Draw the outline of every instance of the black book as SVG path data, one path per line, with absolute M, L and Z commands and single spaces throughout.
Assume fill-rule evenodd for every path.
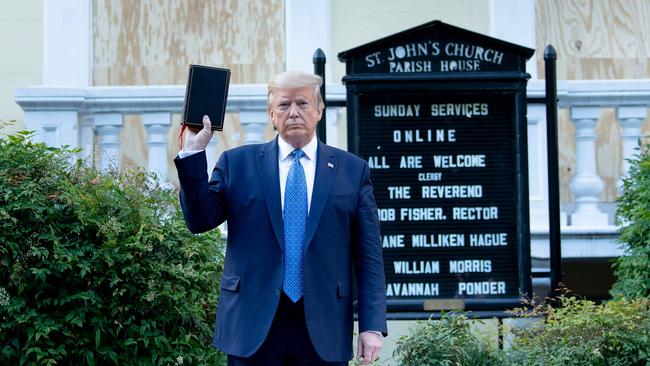
M 204 115 L 208 115 L 211 121 L 212 127 L 211 129 L 221 131 L 223 128 L 230 77 L 231 73 L 229 69 L 205 66 L 201 65 L 190 65 L 183 110 L 182 119 L 182 124 L 194 129 L 202 129 L 203 125 L 202 120 Z

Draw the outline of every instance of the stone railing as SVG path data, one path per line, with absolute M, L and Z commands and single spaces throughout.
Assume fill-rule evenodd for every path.
M 615 159 L 615 165 L 621 167 L 617 177 L 618 187 L 629 166 L 628 159 L 632 158 L 642 134 L 642 127 L 647 117 L 650 104 L 650 80 L 577 80 L 575 81 L 558 81 L 558 97 L 560 112 L 564 112 L 575 132 L 572 139 L 575 143 L 575 166 L 568 189 L 573 202 L 563 202 L 562 223 L 562 257 L 613 257 L 621 254 L 621 249 L 617 242 L 617 229 L 614 225 L 615 202 L 605 202 L 601 199 L 605 181 L 598 175 L 597 146 L 597 125 L 606 110 L 613 110 L 620 134 L 620 140 L 608 154 L 610 160 Z M 530 186 L 532 256 L 538 258 L 549 258 L 548 240 L 546 142 L 545 105 L 528 105 L 529 173 Z M 541 79 L 529 82 L 528 97 L 544 97 L 544 83 Z
M 15 100 L 23 108 L 25 128 L 36 131 L 36 139 L 53 146 L 67 145 L 82 148 L 82 157 L 88 157 L 95 149 L 95 141 L 99 148 L 97 165 L 103 169 L 119 163 L 120 143 L 120 135 L 125 115 L 140 114 L 147 134 L 148 169 L 164 176 L 168 175 L 167 166 L 168 132 L 172 122 L 172 114 L 182 113 L 185 86 L 138 86 L 77 88 L 40 86 L 15 90 Z M 264 129 L 267 125 L 266 106 L 266 91 L 262 85 L 234 85 L 230 88 L 227 112 L 239 114 L 244 134 L 244 143 L 262 142 Z M 216 146 L 217 142 L 214 138 L 207 152 Z
M 97 165 L 103 169 L 119 161 L 121 131 L 125 115 L 140 114 L 147 134 L 146 144 L 148 152 L 147 168 L 164 176 L 168 174 L 167 164 L 168 132 L 172 122 L 172 114 L 181 113 L 184 95 L 184 86 L 133 86 L 76 88 L 41 86 L 15 90 L 15 101 L 23 108 L 25 128 L 36 131 L 36 138 L 52 146 L 68 145 L 82 148 L 82 157 L 88 157 L 98 146 L 100 153 Z M 595 81 L 559 81 L 558 86 L 559 108 L 567 110 L 575 130 L 575 174 L 571 177 L 570 192 L 574 200 L 562 207 L 571 207 L 570 212 L 563 212 L 563 252 L 565 256 L 615 256 L 621 253 L 615 242 L 617 229 L 612 224 L 611 210 L 601 209 L 613 202 L 600 202 L 604 184 L 597 172 L 596 137 L 596 125 L 603 109 L 614 109 L 616 118 L 620 126 L 620 143 L 622 147 L 621 176 L 628 170 L 627 159 L 633 156 L 650 103 L 650 80 L 600 80 Z M 548 258 L 546 143 L 546 122 L 544 105 L 530 104 L 528 111 L 529 173 L 531 215 L 532 255 L 538 258 Z M 226 112 L 238 114 L 243 134 L 243 143 L 263 142 L 268 122 L 266 111 L 266 85 L 246 85 L 231 85 Z M 345 146 L 337 138 L 337 122 L 341 108 L 329 108 L 328 113 L 328 143 L 338 146 Z M 341 85 L 327 85 L 327 97 L 329 101 L 345 101 L 345 88 Z M 544 97 L 544 81 L 532 80 L 528 87 L 528 96 L 534 98 Z M 208 149 L 208 156 L 216 148 L 217 142 L 214 138 Z M 216 161 L 208 161 L 211 167 Z

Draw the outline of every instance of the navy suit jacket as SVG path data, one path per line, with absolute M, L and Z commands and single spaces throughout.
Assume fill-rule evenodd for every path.
M 208 183 L 205 152 L 175 160 L 181 185 L 181 203 L 188 228 L 194 233 L 205 232 L 228 220 L 228 239 L 216 320 L 214 345 L 226 353 L 241 357 L 249 357 L 260 347 L 269 332 L 279 301 L 283 285 L 283 260 L 284 232 L 280 192 L 277 138 L 267 143 L 243 146 L 223 152 Z M 353 274 L 357 279 L 359 331 L 374 330 L 387 334 L 386 317 L 385 283 L 379 222 L 367 163 L 354 155 L 318 142 L 315 179 L 304 244 L 304 303 L 306 324 L 315 349 L 322 359 L 332 362 L 349 360 L 352 356 L 353 310 Z

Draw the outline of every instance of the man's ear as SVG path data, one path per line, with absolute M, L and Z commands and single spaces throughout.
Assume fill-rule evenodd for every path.
M 271 107 L 269 105 L 267 108 L 267 113 L 271 122 L 275 128 L 274 118 L 273 115 L 273 111 Z

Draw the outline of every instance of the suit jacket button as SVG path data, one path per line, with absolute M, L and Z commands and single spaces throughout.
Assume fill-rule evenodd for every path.
M 275 292 L 275 294 L 279 296 L 281 292 L 279 288 L 278 290 L 276 287 Z

